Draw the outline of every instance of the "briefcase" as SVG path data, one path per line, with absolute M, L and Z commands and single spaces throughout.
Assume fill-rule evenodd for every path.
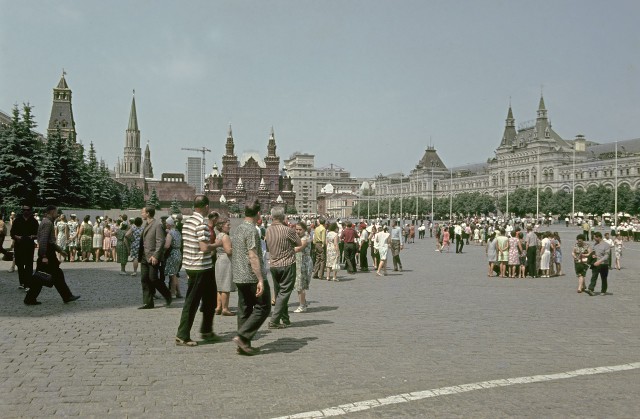
M 54 286 L 54 282 L 52 276 L 52 275 L 42 271 L 35 271 L 33 275 L 33 281 L 49 288 L 51 288 Z

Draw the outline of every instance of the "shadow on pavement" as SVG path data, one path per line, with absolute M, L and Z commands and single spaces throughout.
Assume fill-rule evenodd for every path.
M 317 337 L 294 338 L 284 337 L 277 340 L 273 342 L 268 343 L 260 347 L 260 354 L 263 355 L 274 353 L 291 353 L 299 350 L 308 344 L 308 342 L 318 339 Z
M 306 327 L 322 325 L 327 324 L 333 324 L 334 322 L 326 320 L 304 320 L 300 321 L 293 321 L 289 327 L 292 328 Z

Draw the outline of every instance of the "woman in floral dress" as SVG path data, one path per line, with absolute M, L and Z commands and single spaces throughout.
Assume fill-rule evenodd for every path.
M 133 224 L 125 236 L 130 240 L 130 257 L 133 262 L 133 271 L 130 276 L 136 276 L 138 268 L 138 255 L 140 247 L 141 235 L 143 230 L 142 225 L 142 217 L 136 217 Z
M 182 260 L 182 255 L 180 251 L 182 240 L 181 233 L 175 229 L 175 220 L 170 216 L 166 221 L 166 227 L 167 229 L 164 249 L 170 252 L 169 253 L 165 261 L 165 274 L 169 276 L 170 280 L 170 290 L 173 298 L 182 298 L 179 288 L 179 282 L 177 276 Z
M 338 235 L 337 231 L 339 226 L 335 222 L 330 224 L 329 229 L 326 235 L 326 256 L 327 280 L 338 281 L 337 277 L 337 273 L 340 267 L 338 258 L 339 260 L 340 251 L 339 253 Z M 333 279 L 332 276 L 332 272 L 333 274 Z
M 126 232 L 128 227 L 126 223 L 121 223 L 120 228 L 116 231 L 115 236 L 117 239 L 116 246 L 115 246 L 117 261 L 120 263 L 121 267 L 120 275 L 126 275 L 126 266 L 128 259 L 129 251 L 128 253 L 127 243 L 125 239 Z
M 106 221 L 103 230 L 103 245 L 102 247 L 105 259 L 105 261 L 113 261 L 111 249 L 112 249 L 112 235 L 111 228 Z
M 90 223 L 90 216 L 86 215 L 83 222 L 80 227 L 78 234 L 80 238 L 80 245 L 82 261 L 87 263 L 92 252 L 92 247 L 93 227 Z
M 66 215 L 62 214 L 59 219 L 55 226 L 56 232 L 56 241 L 58 246 L 63 249 L 66 249 L 68 241 L 69 236 L 69 232 L 68 227 L 66 220 Z M 58 257 L 60 262 L 64 261 L 65 257 L 58 253 Z
M 517 275 L 518 271 L 518 267 L 520 263 L 520 255 L 522 251 L 519 239 L 517 237 L 518 232 L 512 231 L 508 242 L 509 246 L 509 253 L 508 257 L 509 269 L 509 277 L 514 279 Z
M 310 237 L 307 231 L 307 226 L 304 221 L 300 221 L 295 228 L 296 232 L 301 239 L 302 245 L 295 248 L 296 254 L 296 278 L 294 287 L 298 294 L 300 306 L 293 312 L 298 313 L 307 312 L 306 292 L 309 288 L 312 268 L 312 262 L 310 254 L 311 250 L 311 246 L 309 242 Z

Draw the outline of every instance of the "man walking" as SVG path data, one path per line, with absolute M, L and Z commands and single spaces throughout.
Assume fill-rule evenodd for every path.
M 358 234 L 355 230 L 351 221 L 346 222 L 346 228 L 342 230 L 340 238 L 344 244 L 344 248 L 345 260 L 346 267 L 349 274 L 356 274 L 356 264 L 355 257 L 357 250 L 357 245 L 356 241 L 358 237 Z
M 400 252 L 404 246 L 402 230 L 397 224 L 397 220 L 392 220 L 391 236 L 391 248 L 393 259 L 394 271 L 403 270 L 402 265 L 400 258 Z
M 155 208 L 151 207 L 144 207 L 141 212 L 142 219 L 146 221 L 146 225 L 142 233 L 138 259 L 141 263 L 141 280 L 143 295 L 143 305 L 139 309 L 154 309 L 154 296 L 156 288 L 160 292 L 165 299 L 167 308 L 172 301 L 170 292 L 164 282 L 163 278 L 159 278 L 159 264 L 163 257 L 164 251 L 165 232 L 160 221 L 154 219 L 155 213 Z
M 280 329 L 288 326 L 290 322 L 288 311 L 288 302 L 295 285 L 296 269 L 295 247 L 302 245 L 300 237 L 296 234 L 295 230 L 285 224 L 285 215 L 283 207 L 275 207 L 271 209 L 272 223 L 266 231 L 265 238 L 270 257 L 270 270 L 273 281 L 274 287 L 275 304 L 271 319 L 268 326 L 273 329 Z
M 315 254 L 315 260 L 313 274 L 313 278 L 319 279 L 323 279 L 324 275 L 326 259 L 326 244 L 325 246 L 326 236 L 325 219 L 321 217 L 318 221 L 319 225 L 315 228 L 314 232 L 313 243 Z
M 19 285 L 19 289 L 26 289 L 33 273 L 33 259 L 35 247 L 35 240 L 37 236 L 39 226 L 37 221 L 33 216 L 32 207 L 28 205 L 22 205 L 22 216 L 18 216 L 12 224 L 10 233 L 11 237 L 14 241 L 14 257 L 15 263 L 18 269 Z
M 53 222 L 58 216 L 58 210 L 56 206 L 51 205 L 46 208 L 44 217 L 37 231 L 38 249 L 37 270 L 45 272 L 52 276 L 53 284 L 65 303 L 73 302 L 81 297 L 79 296 L 74 296 L 70 290 L 65 280 L 64 274 L 60 267 L 60 263 L 56 254 L 57 251 L 66 258 L 67 254 L 62 248 L 57 245 L 54 230 Z M 40 293 L 43 285 L 35 279 L 31 278 L 28 292 L 24 300 L 24 304 L 29 305 L 39 305 L 37 298 Z
M 595 254 L 595 261 L 592 265 L 592 273 L 589 287 L 585 291 L 588 295 L 593 296 L 598 276 L 601 276 L 601 291 L 600 295 L 606 295 L 608 282 L 607 284 L 609 270 L 611 246 L 603 240 L 601 232 L 597 231 L 593 233 L 593 238 L 596 244 L 592 247 Z
M 214 264 L 212 256 L 212 252 L 221 245 L 220 241 L 211 244 L 207 218 L 209 211 L 209 198 L 204 195 L 197 195 L 194 199 L 194 208 L 193 215 L 185 220 L 182 228 L 183 248 L 183 263 L 188 279 L 188 288 L 186 294 L 175 342 L 180 346 L 194 346 L 198 344 L 189 337 L 201 299 L 203 303 L 203 317 L 200 332 L 203 339 L 214 339 L 213 324 L 215 297 L 218 293 L 214 275 Z
M 238 353 L 246 355 L 255 355 L 259 350 L 252 347 L 251 342 L 256 333 L 264 322 L 269 316 L 271 308 L 271 296 L 268 282 L 264 280 L 265 267 L 259 233 L 255 223 L 260 216 L 260 206 L 257 201 L 250 207 L 245 207 L 245 217 L 243 222 L 234 229 L 231 237 L 233 252 L 231 262 L 233 281 L 236 285 L 238 293 L 237 330 L 237 336 L 232 339 L 238 347 Z

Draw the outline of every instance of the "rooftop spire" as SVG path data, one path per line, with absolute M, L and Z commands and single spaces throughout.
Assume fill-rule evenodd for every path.
M 135 88 L 133 91 L 133 95 L 131 107 L 129 123 L 128 128 L 129 131 L 138 131 L 138 125 L 136 109 L 135 100 Z

